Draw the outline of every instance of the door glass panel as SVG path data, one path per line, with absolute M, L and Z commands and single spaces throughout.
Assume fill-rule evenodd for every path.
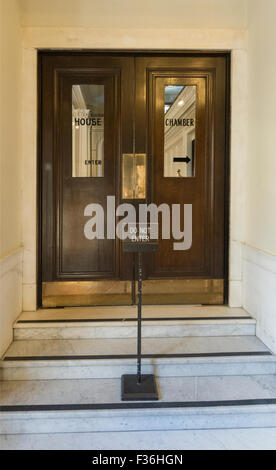
M 122 161 L 122 199 L 146 199 L 146 154 L 123 154 Z
M 195 177 L 195 150 L 196 128 L 196 86 L 183 86 L 166 85 L 164 91 L 164 177 Z
M 90 84 L 72 85 L 72 177 L 104 177 L 104 85 Z

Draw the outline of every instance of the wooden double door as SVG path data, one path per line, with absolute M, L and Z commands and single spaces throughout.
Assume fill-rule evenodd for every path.
M 123 252 L 121 239 L 110 235 L 120 218 L 115 214 L 119 204 L 130 203 L 138 210 L 140 204 L 180 205 L 180 226 L 185 235 L 183 204 L 191 207 L 192 239 L 188 248 L 175 250 L 173 234 L 163 239 L 159 230 L 159 252 L 144 256 L 145 278 L 143 289 L 145 303 L 184 304 L 224 304 L 227 273 L 227 206 L 228 194 L 227 161 L 228 89 L 229 57 L 225 54 L 144 53 L 44 52 L 40 55 L 40 231 L 39 270 L 41 285 L 39 302 L 44 307 L 91 305 L 128 305 L 136 302 L 135 255 Z M 104 235 L 97 238 L 87 235 L 90 220 L 95 214 L 91 204 L 101 206 L 104 212 L 99 212 L 98 223 Z M 161 212 L 158 221 L 161 229 Z

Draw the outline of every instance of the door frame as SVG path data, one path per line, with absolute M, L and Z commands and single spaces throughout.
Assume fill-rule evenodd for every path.
M 69 56 L 80 55 L 88 55 L 92 53 L 98 56 L 110 55 L 113 56 L 153 56 L 179 56 L 183 57 L 194 56 L 221 56 L 225 57 L 227 66 L 226 77 L 227 77 L 226 86 L 226 128 L 225 151 L 225 200 L 224 235 L 224 305 L 228 304 L 229 296 L 229 245 L 230 223 L 229 217 L 230 213 L 230 152 L 230 98 L 231 92 L 230 85 L 231 55 L 229 51 L 206 51 L 154 50 L 99 50 L 91 49 L 83 51 L 77 51 L 73 49 L 71 50 L 60 50 L 56 51 L 50 50 L 46 50 L 38 51 L 38 95 L 37 118 L 38 125 L 37 134 L 37 230 L 37 295 L 36 300 L 37 308 L 41 308 L 42 304 L 42 206 L 42 130 L 42 92 L 41 88 L 42 76 L 42 56 L 48 55 L 53 56 L 60 54 Z

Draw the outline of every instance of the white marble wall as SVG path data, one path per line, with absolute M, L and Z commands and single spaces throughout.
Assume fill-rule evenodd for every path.
M 4 352 L 5 352 L 12 340 L 13 336 L 13 324 L 15 320 L 21 312 L 22 308 L 22 250 L 21 248 L 0 260 L 0 358 Z
M 242 307 L 241 244 L 244 239 L 243 234 L 244 207 L 245 189 L 243 182 L 245 178 L 245 163 L 247 148 L 247 128 L 246 124 L 247 102 L 247 34 L 246 30 L 165 29 L 145 29 L 142 34 L 140 29 L 130 29 L 60 28 L 39 27 L 35 28 L 23 28 L 23 80 L 24 84 L 23 95 L 24 118 L 22 124 L 23 190 L 24 219 L 29 221 L 23 227 L 24 256 L 23 273 L 23 311 L 36 310 L 36 266 L 37 258 L 36 221 L 36 173 L 37 151 L 36 146 L 37 124 L 37 48 L 72 49 L 147 49 L 216 50 L 227 50 L 231 51 L 231 197 L 230 222 L 230 255 L 229 305 L 235 307 Z M 33 184 L 29 184 L 30 178 Z
M 231 55 L 231 112 L 230 135 L 230 200 L 229 255 L 229 306 L 234 307 L 242 307 L 242 262 L 241 249 L 244 238 L 245 202 L 245 190 L 244 181 L 246 173 L 246 162 L 248 141 L 246 128 L 248 99 L 247 86 L 248 79 L 247 64 L 247 50 L 234 50 Z
M 243 256 L 243 303 L 244 307 L 257 321 L 257 336 L 276 354 L 276 256 L 269 254 L 248 246 L 244 245 L 242 250 Z
M 22 220 L 28 222 L 23 223 L 22 232 L 24 249 L 23 256 L 23 310 L 28 311 L 36 310 L 37 268 L 37 203 L 36 199 L 37 185 L 37 118 L 34 117 L 37 115 L 37 50 L 23 48 L 23 79 L 24 87 L 23 92 L 22 107 L 25 111 L 22 114 L 22 125 L 21 130 L 22 152 Z

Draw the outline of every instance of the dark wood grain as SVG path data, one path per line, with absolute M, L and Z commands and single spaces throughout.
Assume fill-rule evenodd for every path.
M 226 202 L 228 198 L 227 185 L 226 119 L 227 113 L 226 101 L 227 93 L 227 58 L 215 56 L 189 56 L 183 57 L 176 56 L 142 57 L 137 59 L 136 101 L 137 113 L 137 134 L 139 149 L 147 151 L 149 162 L 148 201 L 158 204 L 167 203 L 193 204 L 193 243 L 190 251 L 176 252 L 172 250 L 172 240 L 159 240 L 160 247 L 158 253 L 151 256 L 147 264 L 147 278 L 168 278 L 179 277 L 183 278 L 224 279 L 226 275 L 225 252 L 225 237 L 227 222 Z M 169 84 L 174 85 L 197 85 L 197 94 L 196 161 L 196 172 L 194 178 L 167 178 L 163 177 L 164 143 L 164 86 Z
M 58 51 L 39 53 L 39 114 L 40 118 L 38 198 L 39 216 L 39 305 L 41 305 L 41 283 L 108 280 L 119 281 L 134 280 L 134 255 L 130 253 L 123 254 L 119 240 L 94 240 L 92 244 L 83 235 L 83 209 L 89 202 L 98 202 L 105 206 L 106 195 L 116 195 L 117 204 L 121 202 L 121 158 L 124 153 L 147 153 L 147 197 L 145 201 L 132 201 L 136 207 L 142 202 L 193 204 L 193 246 L 188 252 L 172 251 L 172 240 L 160 240 L 159 251 L 155 254 L 148 254 L 145 259 L 145 278 L 152 280 L 164 279 L 182 281 L 201 279 L 227 281 L 228 256 L 229 178 L 228 146 L 229 124 L 229 55 L 223 53 L 147 52 L 141 51 L 115 52 L 105 51 L 99 52 Z M 105 178 L 72 178 L 72 160 L 71 94 L 72 84 L 97 83 L 105 85 Z M 163 173 L 164 147 L 164 115 L 163 96 L 165 84 L 178 84 L 197 85 L 196 169 L 194 178 L 164 178 Z M 192 297 L 187 294 L 187 298 L 201 304 L 206 296 L 212 303 L 212 292 L 202 289 L 202 293 Z M 223 293 L 220 289 L 220 294 L 214 297 L 216 303 L 223 303 Z M 135 282 L 131 299 L 135 300 Z M 124 299 L 123 303 L 132 302 L 128 292 L 128 300 Z M 171 294 L 167 299 L 172 303 Z M 147 296 L 151 295 L 149 286 Z

